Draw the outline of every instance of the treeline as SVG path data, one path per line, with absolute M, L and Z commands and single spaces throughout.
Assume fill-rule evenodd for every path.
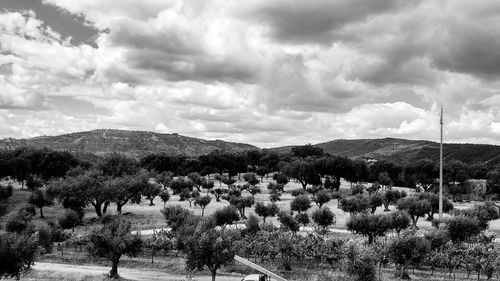
M 226 175 L 231 178 L 240 174 L 250 172 L 257 174 L 261 179 L 271 173 L 279 172 L 301 183 L 303 187 L 323 184 L 326 178 L 337 183 L 341 178 L 353 184 L 363 182 L 376 182 L 384 187 L 391 186 L 397 186 L 415 188 L 426 191 L 434 186 L 439 175 L 439 167 L 437 162 L 427 159 L 419 160 L 412 163 L 398 163 L 384 160 L 368 162 L 364 160 L 331 155 L 324 153 L 322 149 L 311 145 L 293 147 L 291 153 L 281 154 L 268 150 L 254 150 L 238 153 L 229 153 L 218 151 L 196 157 L 191 157 L 180 155 L 174 156 L 161 153 L 149 155 L 137 160 L 116 154 L 100 157 L 88 155 L 74 155 L 68 152 L 55 151 L 47 149 L 33 149 L 25 148 L 8 151 L 0 151 L 0 179 L 8 177 L 17 181 L 23 186 L 33 189 L 52 179 L 64 177 L 68 171 L 76 167 L 82 170 L 100 170 L 105 174 L 113 176 L 131 171 L 117 172 L 118 167 L 111 167 L 118 164 L 101 164 L 111 157 L 118 159 L 135 172 L 140 168 L 159 173 L 168 172 L 173 176 L 186 176 L 192 173 L 196 173 L 209 178 L 212 174 Z M 478 163 L 467 165 L 457 160 L 452 160 L 444 163 L 443 171 L 445 185 L 460 190 L 460 184 L 468 179 L 489 179 L 488 188 L 494 191 L 498 189 L 499 167 L 489 166 L 484 163 Z

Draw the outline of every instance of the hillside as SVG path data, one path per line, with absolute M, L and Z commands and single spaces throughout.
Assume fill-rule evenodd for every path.
M 184 154 L 191 156 L 206 154 L 216 150 L 231 152 L 235 152 L 256 149 L 256 147 L 248 144 L 236 143 L 228 142 L 220 140 L 206 140 L 184 136 L 176 134 L 164 134 L 152 132 L 101 129 L 91 131 L 74 133 L 56 136 L 46 136 L 27 139 L 12 139 L 12 138 L 0 140 L 0 149 L 12 149 L 20 147 L 31 147 L 42 148 L 44 147 L 56 150 L 63 150 L 73 152 L 90 152 L 96 154 L 105 154 L 113 152 L 118 152 L 135 157 L 141 157 L 150 153 L 163 152 L 172 155 Z
M 428 158 L 438 162 L 439 158 L 439 143 L 429 141 L 417 140 L 410 140 L 390 138 L 382 139 L 366 139 L 348 140 L 342 139 L 316 144 L 315 146 L 323 148 L 324 151 L 333 155 L 339 155 L 353 158 L 374 159 L 378 160 L 383 159 L 392 160 L 400 162 L 409 162 L 421 159 Z M 453 159 L 460 160 L 466 163 L 471 163 L 480 162 L 492 164 L 496 164 L 500 163 L 500 146 L 479 144 L 444 144 L 443 151 L 444 160 L 449 160 Z M 286 146 L 271 149 L 278 152 L 283 152 L 290 151 L 291 146 Z

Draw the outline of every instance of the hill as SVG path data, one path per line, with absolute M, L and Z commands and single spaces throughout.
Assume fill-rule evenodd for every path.
M 177 134 L 166 134 L 151 132 L 102 129 L 73 133 L 56 136 L 47 136 L 24 139 L 13 139 L 11 138 L 0 140 L 0 149 L 13 149 L 21 147 L 49 148 L 56 150 L 60 150 L 83 153 L 92 153 L 100 155 L 115 152 L 119 152 L 132 157 L 141 157 L 151 153 L 163 152 L 172 155 L 177 155 L 182 154 L 192 156 L 206 154 L 216 150 L 231 152 L 236 152 L 249 150 L 258 148 L 248 144 L 228 142 L 220 140 L 206 140 L 184 136 Z
M 411 162 L 420 159 L 428 158 L 435 161 L 439 161 L 439 143 L 435 142 L 420 140 L 410 140 L 390 138 L 382 139 L 360 139 L 350 140 L 342 139 L 316 144 L 315 146 L 322 148 L 326 153 L 354 158 L 373 159 L 379 160 L 383 159 L 401 162 Z M 500 163 L 500 146 L 480 144 L 443 144 L 443 156 L 444 160 L 460 160 L 466 163 L 474 163 L 479 162 L 491 164 L 496 164 Z M 290 151 L 291 146 L 286 146 L 271 149 L 278 152 L 283 152 Z

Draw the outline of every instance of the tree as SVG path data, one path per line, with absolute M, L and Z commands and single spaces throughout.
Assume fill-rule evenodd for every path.
M 338 179 L 334 176 L 326 176 L 324 182 L 323 186 L 327 189 L 329 189 L 333 191 L 338 191 L 340 188 L 340 180 Z
M 325 206 L 315 210 L 312 214 L 312 218 L 315 223 L 324 230 L 326 230 L 330 225 L 335 224 L 335 215 L 329 208 Z
M 373 253 L 373 249 L 368 247 L 360 247 L 353 243 L 347 246 L 346 253 L 346 266 L 347 272 L 350 276 L 354 277 L 353 280 L 358 281 L 376 281 L 376 264 L 375 253 Z
M 232 178 L 227 177 L 223 176 L 225 177 L 222 177 L 221 182 L 227 185 L 228 189 L 229 188 L 235 183 L 236 183 L 237 180 Z
M 330 194 L 328 191 L 324 190 L 320 190 L 313 196 L 313 200 L 320 209 L 324 204 L 328 203 L 331 199 L 332 199 Z
M 91 204 L 94 208 L 97 216 L 101 217 L 106 211 L 107 207 L 114 196 L 114 191 L 108 183 L 109 178 L 102 175 L 102 172 L 91 170 L 81 174 L 67 177 L 63 179 L 55 180 L 51 181 L 47 187 L 47 191 L 50 195 L 58 198 L 65 208 L 70 208 L 78 212 L 82 210 L 86 206 Z
M 63 214 L 58 217 L 58 223 L 61 228 L 66 229 L 70 229 L 75 227 L 81 224 L 82 222 L 80 216 L 76 211 L 72 210 L 66 210 Z
M 319 157 L 323 156 L 324 152 L 322 148 L 313 146 L 314 145 L 308 144 L 307 145 L 299 146 L 293 146 L 291 150 L 294 156 L 301 158 L 312 157 Z
M 408 233 L 392 241 L 387 251 L 392 259 L 396 265 L 396 268 L 399 269 L 397 276 L 403 279 L 409 279 L 409 276 L 407 272 L 407 268 L 408 264 L 412 263 L 417 265 L 424 261 L 424 260 L 430 252 L 430 244 L 428 240 L 423 237 L 416 236 L 412 233 Z
M 204 215 L 204 211 L 207 205 L 210 204 L 211 200 L 211 197 L 209 195 L 205 195 L 203 196 L 199 196 L 195 199 L 195 203 L 201 207 L 202 211 L 202 218 Z
M 300 230 L 299 224 L 294 217 L 290 214 L 284 211 L 282 211 L 278 213 L 278 220 L 282 225 L 284 228 L 288 229 L 293 232 L 296 232 Z
M 119 153 L 112 153 L 103 158 L 97 165 L 98 169 L 105 175 L 113 177 L 120 177 L 126 175 L 132 175 L 138 173 L 138 163 L 135 159 L 127 157 Z
M 301 183 L 304 190 L 308 184 L 313 185 L 320 185 L 322 182 L 319 173 L 316 171 L 315 166 L 313 161 L 309 159 L 298 159 L 283 166 L 281 171 L 288 176 L 294 178 Z
M 33 262 L 38 248 L 38 240 L 36 236 L 24 234 L 6 233 L 2 233 L 0 236 L 0 278 L 9 278 L 11 277 L 19 279 L 20 275 L 28 270 Z
M 149 178 L 147 174 L 143 173 L 139 173 L 135 175 L 124 175 L 120 177 L 110 180 L 108 184 L 110 185 L 112 191 L 113 197 L 111 201 L 115 203 L 117 208 L 117 213 L 121 215 L 122 207 L 130 201 L 133 203 L 140 203 L 141 199 L 141 194 L 143 190 L 149 186 Z
M 184 251 L 186 255 L 186 264 L 188 269 L 193 270 L 193 269 L 202 270 L 206 266 L 210 271 L 212 275 L 212 281 L 215 281 L 218 269 L 223 266 L 229 265 L 233 262 L 235 253 L 234 242 L 238 240 L 239 236 L 239 232 L 226 230 L 217 230 L 212 227 L 201 227 L 198 225 L 197 229 L 188 240 L 187 246 Z M 205 222 L 201 222 L 202 225 Z
M 246 182 L 252 186 L 258 185 L 257 184 L 261 182 L 257 179 L 256 174 L 252 173 L 248 173 L 243 176 L 243 177 Z
M 284 186 L 284 185 L 288 184 L 289 180 L 289 179 L 285 174 L 281 173 L 276 173 L 273 175 L 273 179 L 277 182 L 276 183 Z
M 26 185 L 29 190 L 33 190 L 32 191 L 37 189 L 43 187 L 44 184 L 43 181 L 39 178 L 31 174 L 27 176 L 26 181 Z
M 172 228 L 172 231 L 176 231 L 187 223 L 194 215 L 187 209 L 186 209 L 179 205 L 170 205 L 168 206 L 162 210 L 162 212 L 164 216 L 167 221 L 168 226 Z
M 216 225 L 224 227 L 225 225 L 234 223 L 234 222 L 239 220 L 240 218 L 238 211 L 235 207 L 230 205 L 217 210 L 211 215 L 214 219 Z
M 433 217 L 436 212 L 439 212 L 439 196 L 438 194 L 430 193 L 421 193 L 417 195 L 419 199 L 426 200 L 429 202 L 431 207 L 428 211 L 428 216 L 427 220 L 432 222 Z M 447 198 L 443 198 L 443 211 L 444 213 L 448 213 L 453 210 L 453 205 Z
M 429 213 L 431 209 L 431 205 L 429 201 L 420 199 L 414 196 L 403 198 L 399 200 L 397 205 L 397 209 L 401 210 L 405 210 L 410 216 L 412 220 L 412 227 L 417 228 L 417 222 L 420 216 L 424 218 L 425 214 Z
M 154 257 L 157 251 L 168 251 L 173 248 L 172 235 L 171 233 L 164 230 L 161 230 L 157 232 L 155 231 L 152 236 L 151 236 L 144 240 L 144 244 L 145 248 L 147 248 L 151 249 L 151 263 L 155 262 L 154 261 Z
M 374 240 L 377 236 L 383 236 L 387 231 L 391 229 L 391 219 L 389 215 L 385 214 L 376 214 L 359 213 L 350 216 L 350 217 L 346 223 L 347 229 L 354 232 L 368 237 L 368 244 L 372 244 Z
M 222 195 L 226 192 L 224 189 L 220 188 L 213 188 L 215 189 L 211 189 L 211 193 L 215 195 L 216 201 L 216 202 L 220 202 L 220 199 Z
M 299 213 L 295 215 L 295 219 L 298 223 L 303 225 L 304 227 L 308 224 L 310 223 L 310 219 L 308 214 L 306 213 Z
M 423 159 L 415 162 L 406 169 L 405 173 L 411 176 L 414 182 L 422 188 L 426 192 L 434 183 L 435 178 L 437 178 L 437 171 L 435 167 L 435 163 L 429 159 Z
M 308 210 L 311 206 L 311 201 L 307 195 L 300 195 L 295 198 L 294 198 L 290 204 L 290 207 L 292 211 L 297 211 L 300 213 Z
M 251 207 L 255 202 L 253 196 L 243 196 L 245 197 L 239 196 L 230 196 L 229 201 L 230 204 L 238 209 L 242 218 L 244 219 L 246 218 L 245 214 L 245 210 L 247 207 Z
M 32 193 L 28 200 L 28 203 L 33 205 L 40 209 L 40 218 L 43 218 L 43 207 L 49 206 L 53 204 L 53 198 L 48 195 L 44 190 L 38 189 Z
M 254 198 L 256 194 L 261 193 L 261 191 L 260 187 L 256 186 L 250 186 L 248 190 L 250 194 L 251 194 Z
M 397 204 L 398 200 L 402 198 L 406 197 L 406 194 L 403 190 L 402 192 L 397 190 L 390 189 L 390 190 L 385 191 L 383 198 L 383 203 L 385 208 L 384 211 L 386 212 L 390 211 L 389 209 L 389 205 L 393 205 Z
M 146 199 L 150 201 L 150 205 L 148 206 L 154 206 L 154 205 L 153 201 L 155 197 L 159 195 L 162 190 L 160 186 L 158 184 L 149 182 L 148 183 L 144 188 L 142 191 L 142 195 L 145 196 Z
M 160 199 L 162 200 L 164 204 L 164 208 L 165 208 L 166 202 L 170 199 L 170 195 L 168 191 L 166 190 L 162 190 L 159 194 Z
M 378 193 L 372 193 L 374 194 L 369 195 L 368 199 L 370 203 L 369 203 L 370 205 L 371 213 L 375 213 L 376 209 L 377 208 L 383 205 L 383 196 Z
M 340 206 L 343 211 L 352 214 L 365 211 L 366 210 L 370 207 L 370 202 L 367 196 L 364 196 L 360 194 L 358 194 L 358 195 L 345 197 L 341 199 L 340 200 Z
M 268 203 L 267 205 L 263 205 L 265 204 L 261 202 L 257 202 L 255 206 L 255 213 L 263 218 L 263 221 L 265 224 L 267 216 L 268 217 L 274 217 L 279 211 L 279 209 L 277 205 L 273 203 Z
M 118 217 L 111 220 L 92 232 L 89 236 L 89 242 L 87 245 L 87 249 L 90 255 L 96 257 L 104 257 L 111 261 L 112 267 L 108 277 L 114 278 L 118 278 L 118 265 L 122 255 L 135 256 L 141 252 L 143 243 L 139 234 L 134 235 L 130 234 L 131 228 L 130 222 L 122 218 Z

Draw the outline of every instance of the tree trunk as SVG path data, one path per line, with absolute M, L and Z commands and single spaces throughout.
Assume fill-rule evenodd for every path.
M 118 271 L 118 264 L 119 260 L 118 259 L 114 259 L 113 261 L 112 259 L 112 268 L 110 272 L 109 277 L 112 278 L 116 279 L 119 278 Z
M 124 205 L 117 203 L 117 212 L 120 216 L 122 213 L 122 206 Z
M 372 244 L 374 239 L 373 235 L 372 234 L 368 234 L 368 244 Z
M 102 212 L 104 214 L 106 214 L 108 206 L 109 206 L 110 202 L 108 201 L 107 200 L 104 204 Z
M 43 213 L 43 207 L 40 207 L 40 218 L 44 218 Z
M 150 205 L 148 206 L 154 206 L 153 200 L 155 199 L 153 198 L 151 198 L 150 201 Z
M 101 217 L 102 215 L 101 208 L 101 204 L 96 204 L 92 203 L 92 204 L 94 207 L 96 213 L 98 217 Z
M 212 270 L 214 271 L 211 271 L 212 275 L 212 281 L 216 281 L 216 270 Z
M 202 208 L 202 218 L 204 216 L 204 212 L 205 208 Z

